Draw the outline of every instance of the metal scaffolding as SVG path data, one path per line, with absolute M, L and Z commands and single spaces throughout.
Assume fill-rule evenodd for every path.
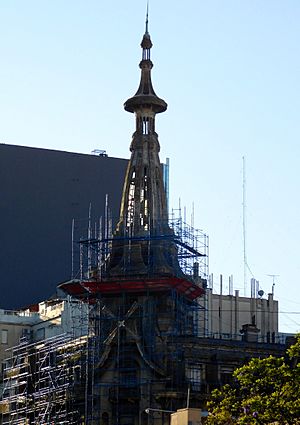
M 30 335 L 22 339 L 19 345 L 9 350 L 4 373 L 4 390 L 1 403 L 2 425 L 49 424 L 107 424 L 108 419 L 117 425 L 136 422 L 138 416 L 140 424 L 146 421 L 145 411 L 149 406 L 172 410 L 183 405 L 190 382 L 190 372 L 186 363 L 183 345 L 184 338 L 199 336 L 200 323 L 206 318 L 204 310 L 197 301 L 197 297 L 203 295 L 208 275 L 208 237 L 203 233 L 195 230 L 173 214 L 166 226 L 156 225 L 157 229 L 170 229 L 165 234 L 150 231 L 140 236 L 130 236 L 129 230 L 119 242 L 128 247 L 128 252 L 137 240 L 149 247 L 149 257 L 152 244 L 175 247 L 172 253 L 178 260 L 179 268 L 177 276 L 145 276 L 137 278 L 125 274 L 117 279 L 107 279 L 106 266 L 111 254 L 113 238 L 111 216 L 107 205 L 105 217 L 92 226 L 91 208 L 86 229 L 87 238 L 76 241 L 75 230 L 82 232 L 81 226 L 73 222 L 73 254 L 78 253 L 78 260 L 72 259 L 73 279 L 60 287 L 68 294 L 71 308 L 68 318 L 69 328 L 66 334 L 35 342 Z
M 177 271 L 177 276 L 184 276 L 197 284 L 201 279 L 205 286 L 208 279 L 208 264 L 209 242 L 208 235 L 190 225 L 182 218 L 181 210 L 173 210 L 169 218 L 165 224 L 162 220 L 158 220 L 153 231 L 150 229 L 142 235 L 138 236 L 133 236 L 130 228 L 126 228 L 123 235 L 117 237 L 112 234 L 113 223 L 117 220 L 112 219 L 108 205 L 107 204 L 105 216 L 92 222 L 91 215 L 89 211 L 89 219 L 73 222 L 72 251 L 72 278 L 78 278 L 82 280 L 86 278 L 96 277 L 101 280 L 106 277 L 107 259 L 110 257 L 113 246 L 112 242 L 118 242 L 124 246 L 128 247 L 128 253 L 136 243 L 142 243 L 146 246 L 148 251 L 147 255 L 149 263 L 153 262 L 151 255 L 151 246 L 158 243 L 170 243 L 174 245 L 180 268 Z M 167 233 L 162 233 L 156 229 L 167 228 L 171 230 Z M 126 264 L 124 264 L 124 277 L 127 277 L 126 268 Z M 83 238 L 83 233 L 88 236 Z
M 4 370 L 4 387 L 1 403 L 2 425 L 33 424 L 80 424 L 80 404 L 85 402 L 83 397 L 78 397 L 74 404 L 74 394 L 80 394 L 85 371 L 81 365 L 85 364 L 84 355 L 87 340 L 86 336 L 75 339 L 62 335 L 33 343 L 29 337 L 22 337 L 19 345 L 10 349 Z
M 33 342 L 31 337 L 22 338 L 19 345 L 9 350 L 4 371 L 4 390 L 1 403 L 2 425 L 41 424 L 78 424 L 93 425 L 104 421 L 110 411 L 114 412 L 110 415 L 113 424 L 134 423 L 134 418 L 143 416 L 147 407 L 154 406 L 172 409 L 176 407 L 178 401 L 185 398 L 189 382 L 181 342 L 182 337 L 197 336 L 199 317 L 202 313 L 197 303 L 188 299 L 174 290 L 158 296 L 149 291 L 137 296 L 124 291 L 116 298 L 108 298 L 99 294 L 96 299 L 87 297 L 79 301 L 83 308 L 76 303 L 76 316 L 80 312 L 82 329 L 76 329 L 77 334 L 86 333 L 79 337 L 64 334 L 40 341 Z
M 118 298 L 108 298 L 99 294 L 96 300 L 92 297 L 92 303 L 90 307 L 90 325 L 88 343 L 87 366 L 89 370 L 86 395 L 86 401 L 85 424 L 92 424 L 97 423 L 105 417 L 108 411 L 112 412 L 111 420 L 113 424 L 134 423 L 136 418 L 144 414 L 145 409 L 150 406 L 161 406 L 168 409 L 177 407 L 178 400 L 184 400 L 189 383 L 189 378 L 186 374 L 184 356 L 181 337 L 197 336 L 198 330 L 199 316 L 204 313 L 195 301 L 189 301 L 182 295 L 173 290 L 158 297 L 151 292 L 146 292 L 138 296 L 125 292 L 120 293 Z M 91 302 L 87 297 L 85 302 Z

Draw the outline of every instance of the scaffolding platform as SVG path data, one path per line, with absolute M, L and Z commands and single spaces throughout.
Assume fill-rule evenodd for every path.
M 70 280 L 59 285 L 59 288 L 69 294 L 78 298 L 83 299 L 88 297 L 90 300 L 94 298 L 99 294 L 106 295 L 106 296 L 118 294 L 123 292 L 137 294 L 135 293 L 148 292 L 156 293 L 159 292 L 165 292 L 174 289 L 180 293 L 185 295 L 188 299 L 193 300 L 204 294 L 204 289 L 190 281 L 186 279 L 175 277 L 168 277 L 164 278 L 153 278 L 137 280 L 110 280 L 106 281 L 88 280 Z

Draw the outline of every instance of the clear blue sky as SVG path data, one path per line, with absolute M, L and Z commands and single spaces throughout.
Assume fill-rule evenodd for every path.
M 171 166 L 170 180 L 171 204 L 177 208 L 179 196 L 190 214 L 193 201 L 195 206 L 195 225 L 210 235 L 210 271 L 217 275 L 222 272 L 226 281 L 230 274 L 234 274 L 234 288 L 243 290 L 242 189 L 242 156 L 246 156 L 247 190 L 247 252 L 249 267 L 266 292 L 271 292 L 272 280 L 267 274 L 281 275 L 276 279 L 275 296 L 281 303 L 280 327 L 283 331 L 292 332 L 300 329 L 300 312 L 299 285 L 300 268 L 299 255 L 300 231 L 299 171 L 300 152 L 300 0 L 150 0 L 150 33 L 152 37 L 153 82 L 157 94 L 169 103 L 168 111 L 156 118 L 161 147 L 161 159 L 170 158 Z M 1 0 L 0 5 L 0 142 L 4 143 L 88 153 L 97 148 L 106 150 L 110 156 L 128 158 L 131 135 L 134 129 L 134 117 L 123 110 L 122 103 L 136 91 L 139 80 L 140 43 L 144 28 L 146 1 L 138 0 L 121 1 L 81 0 Z

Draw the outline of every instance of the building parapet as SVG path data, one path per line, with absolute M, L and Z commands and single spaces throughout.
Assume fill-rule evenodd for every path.
M 36 312 L 25 311 L 21 310 L 20 311 L 8 310 L 0 309 L 0 322 L 3 323 L 7 323 L 28 324 L 33 324 L 39 321 L 40 321 L 40 314 Z

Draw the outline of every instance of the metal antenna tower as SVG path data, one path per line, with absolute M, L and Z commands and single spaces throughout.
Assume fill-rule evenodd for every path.
M 242 202 L 243 208 L 243 255 L 244 275 L 244 296 L 246 296 L 247 288 L 247 263 L 246 242 L 246 163 L 244 155 L 242 158 L 243 164 L 243 204 Z

